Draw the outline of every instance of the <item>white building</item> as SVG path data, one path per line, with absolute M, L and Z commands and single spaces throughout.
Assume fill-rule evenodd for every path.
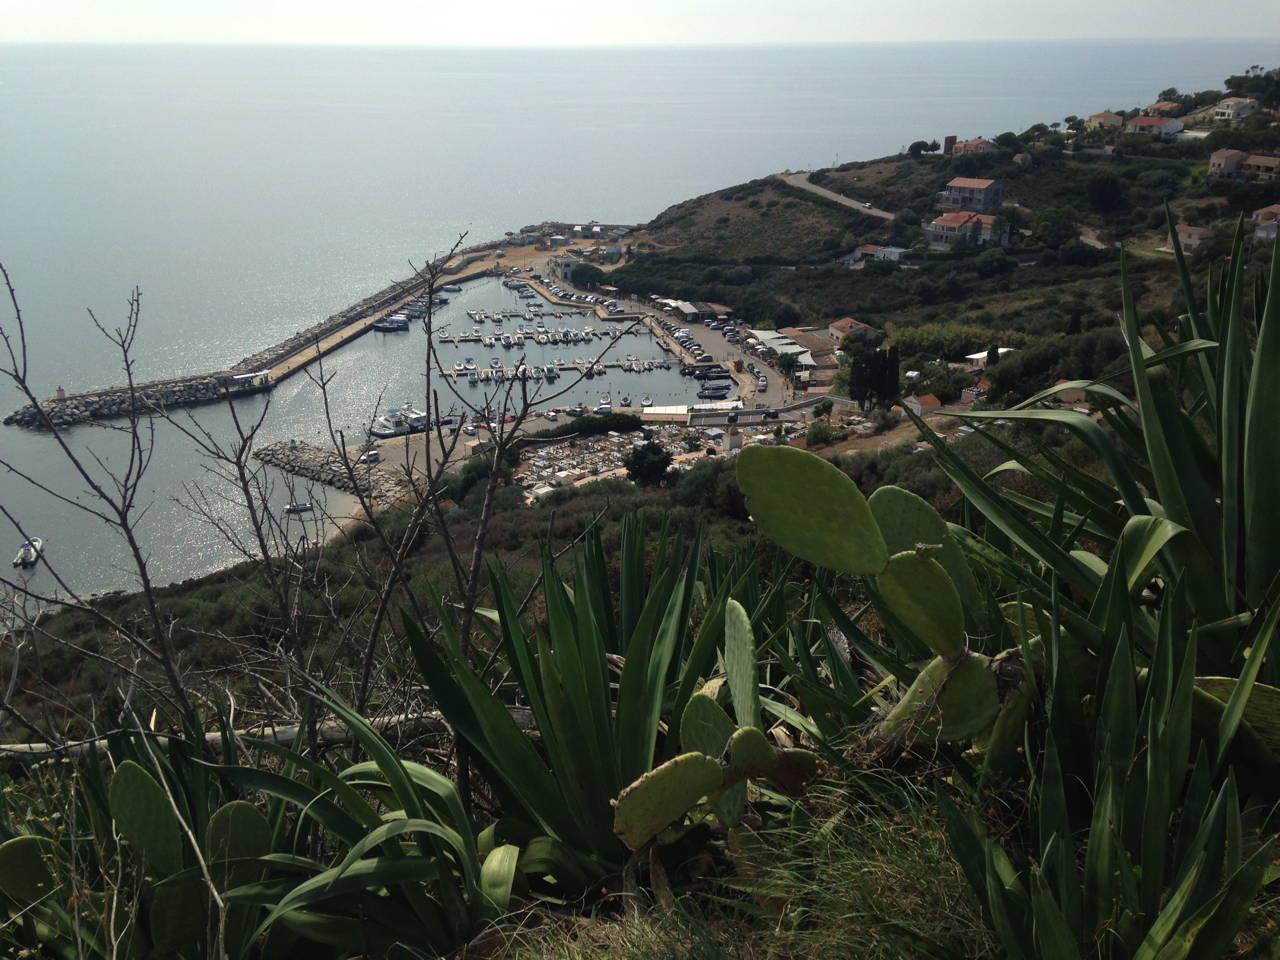
M 1253 99 L 1240 97 L 1228 97 L 1218 102 L 1213 109 L 1213 118 L 1215 122 L 1232 123 L 1240 122 L 1256 111 L 1258 107 L 1257 101 Z

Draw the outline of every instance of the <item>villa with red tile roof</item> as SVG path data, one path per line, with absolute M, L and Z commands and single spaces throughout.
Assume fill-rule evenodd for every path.
M 933 245 L 949 247 L 961 239 L 977 245 L 1003 245 L 1009 241 L 1009 227 L 1000 217 L 968 211 L 945 212 L 924 225 L 924 232 L 927 242 Z
M 998 209 L 1003 199 L 1003 188 L 999 181 L 984 178 L 956 177 L 949 181 L 944 189 L 938 195 L 939 206 L 945 209 L 956 210 L 970 210 L 987 213 Z
M 874 333 L 875 328 L 850 316 L 846 316 L 834 322 L 828 326 L 828 332 L 832 339 L 838 343 L 848 334 L 858 332 Z
M 951 150 L 951 155 L 958 156 L 969 154 L 988 154 L 996 152 L 999 148 L 993 141 L 983 138 L 974 138 L 974 139 L 959 141 L 954 144 Z

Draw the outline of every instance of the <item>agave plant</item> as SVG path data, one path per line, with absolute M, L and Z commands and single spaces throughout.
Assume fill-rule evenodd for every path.
M 1003 572 L 1044 597 L 1053 576 L 1074 589 L 1078 604 L 1093 602 L 1101 581 L 1100 566 L 1073 548 L 1084 534 L 1105 552 L 1113 548 L 1126 524 L 1135 517 L 1167 521 L 1176 531 L 1154 556 L 1157 572 L 1166 583 L 1186 569 L 1190 603 L 1215 640 L 1201 648 L 1202 666 L 1218 672 L 1240 666 L 1244 648 L 1239 630 L 1280 592 L 1280 514 L 1271 495 L 1280 466 L 1280 446 L 1275 443 L 1275 424 L 1280 421 L 1280 384 L 1273 372 L 1280 368 L 1280 249 L 1273 249 L 1269 277 L 1246 284 L 1242 224 L 1238 227 L 1229 264 L 1218 273 L 1211 271 L 1203 310 L 1170 220 L 1185 309 L 1177 331 L 1157 330 L 1164 343 L 1158 351 L 1146 343 L 1122 259 L 1122 328 L 1128 347 L 1132 397 L 1106 382 L 1073 381 L 1043 391 L 1011 410 L 962 414 L 977 426 L 992 418 L 1055 425 L 1071 430 L 1093 450 L 1106 474 L 1101 477 L 1042 448 L 1029 456 L 990 431 L 979 430 L 992 443 L 1009 452 L 1010 460 L 986 477 L 979 477 L 919 419 L 941 466 L 992 527 L 1014 542 L 1033 564 L 1022 571 L 1006 566 Z M 1007 471 L 1026 472 L 1050 493 L 1050 501 L 1003 493 L 992 482 Z M 1064 390 L 1084 390 L 1101 413 L 1101 424 L 1083 413 L 1045 406 Z M 1274 682 L 1280 677 L 1269 665 L 1265 676 Z
M 1035 777 L 1026 833 L 1034 838 L 1028 851 L 1011 851 L 987 836 L 974 810 L 965 813 L 942 792 L 942 803 L 956 855 L 1010 960 L 1050 957 L 1077 960 L 1087 957 L 1186 960 L 1225 956 L 1270 867 L 1275 838 L 1262 839 L 1244 810 L 1234 777 L 1221 771 L 1222 760 L 1234 740 L 1249 691 L 1247 682 L 1233 685 L 1228 704 L 1206 713 L 1195 673 L 1198 632 L 1190 622 L 1187 592 L 1180 583 L 1161 611 L 1154 656 L 1148 669 L 1139 670 L 1130 631 L 1122 628 L 1103 679 L 1092 767 L 1085 781 L 1065 775 L 1055 735 L 1049 733 L 1042 757 L 1032 767 Z M 1266 651 L 1263 644 L 1251 657 L 1253 671 Z
M 379 733 L 327 692 L 323 697 L 371 759 L 334 771 L 275 741 L 226 736 L 220 762 L 201 759 L 204 737 L 116 736 L 110 739 L 108 764 L 92 748 L 82 766 L 69 772 L 74 808 L 73 822 L 55 832 L 33 818 L 0 844 L 0 903 L 13 920 L 0 929 L 0 944 L 54 957 L 177 958 L 284 956 L 294 949 L 311 958 L 384 954 L 398 943 L 437 955 L 451 954 L 504 914 L 521 884 L 521 850 L 477 841 L 452 782 L 425 767 L 400 759 Z
M 547 557 L 541 579 L 545 629 L 526 623 L 504 572 L 496 568 L 490 573 L 496 608 L 482 613 L 495 627 L 493 641 L 509 678 L 508 688 L 493 690 L 464 656 L 451 616 L 440 607 L 440 642 L 428 641 L 423 630 L 408 622 L 405 627 L 423 678 L 458 736 L 465 740 L 504 801 L 505 818 L 493 828 L 497 836 L 539 837 L 547 873 L 555 878 L 557 893 L 621 872 L 637 834 L 615 819 L 614 802 L 629 786 L 679 754 L 679 738 L 663 732 L 678 729 L 703 680 L 714 672 L 725 631 L 727 604 L 732 594 L 757 592 L 751 560 L 717 563 L 714 585 L 699 578 L 705 551 L 696 539 L 687 549 L 663 536 L 657 544 L 650 574 L 642 525 L 631 520 L 624 525 L 615 595 L 603 550 L 592 536 L 566 581 Z M 708 793 L 733 785 L 709 782 L 711 767 L 719 769 L 720 749 L 702 770 L 708 788 L 673 805 L 672 820 Z M 537 737 L 530 737 L 512 717 L 512 706 L 527 705 Z M 754 663 L 755 649 L 749 641 L 732 655 Z

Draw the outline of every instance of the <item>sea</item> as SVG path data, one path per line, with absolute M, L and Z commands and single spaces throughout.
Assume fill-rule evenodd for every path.
M 141 317 L 132 351 L 137 379 L 219 369 L 360 299 L 457 242 L 480 242 L 543 220 L 643 222 L 682 199 L 785 169 L 808 169 L 896 152 L 914 140 L 977 136 L 1152 102 L 1163 88 L 1211 89 L 1250 65 L 1280 63 L 1280 43 L 1244 38 L 1238 41 L 1134 41 L 597 48 L 366 48 L 0 45 L 0 260 L 9 272 L 25 322 L 29 379 L 42 395 L 122 382 L 122 360 L 94 324 L 111 331 L 125 323 L 130 291 L 141 292 Z M 18 528 L 45 538 L 49 565 L 31 580 L 36 591 L 90 593 L 137 586 L 130 550 L 93 509 L 89 485 L 127 464 L 130 450 L 117 431 L 86 425 L 66 434 L 87 470 L 82 476 L 50 436 L 0 427 L 0 555 L 5 562 L 20 543 Z M 241 512 L 187 436 L 163 425 L 147 441 L 148 466 L 135 492 L 139 540 L 157 584 L 203 575 L 241 559 L 240 549 L 210 522 L 211 515 L 236 527 Z M 387 399 L 412 396 L 421 355 L 384 357 L 413 350 L 371 335 L 330 359 L 340 423 L 357 423 Z M 272 395 L 264 437 L 324 440 L 323 404 L 314 382 L 300 375 Z M 200 426 L 223 439 L 233 430 L 226 410 L 196 411 Z M 13 311 L 0 300 L 0 326 L 16 344 Z M 0 382 L 0 408 L 20 405 L 12 386 Z M 275 504 L 297 495 L 280 477 Z M 261 399 L 245 401 L 244 415 L 260 412 Z

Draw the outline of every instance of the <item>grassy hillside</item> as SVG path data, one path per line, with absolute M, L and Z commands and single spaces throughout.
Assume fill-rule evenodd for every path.
M 733 261 L 768 260 L 776 262 L 805 262 L 884 237 L 883 222 L 772 178 L 765 178 L 678 203 L 660 214 L 632 240 L 635 249 L 678 252 L 681 256 L 710 256 Z

